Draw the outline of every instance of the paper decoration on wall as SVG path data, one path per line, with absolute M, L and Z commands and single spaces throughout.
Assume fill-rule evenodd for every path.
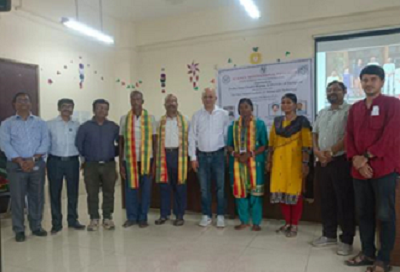
M 47 81 L 49 85 L 53 84 L 53 83 L 52 79 L 48 79 L 48 81 Z
M 97 74 L 97 71 L 94 71 L 94 74 Z
M 57 71 L 57 75 L 61 75 L 61 72 L 59 71 Z
M 84 66 L 81 62 L 81 64 L 79 64 L 79 77 L 80 81 L 79 84 L 81 90 L 83 88 L 83 84 L 85 79 L 84 69 Z
M 285 56 L 288 57 L 291 53 L 292 52 L 286 51 Z
M 228 60 L 228 63 L 232 63 L 232 59 L 230 57 Z
M 253 49 L 253 53 L 250 56 L 250 63 L 253 64 L 260 64 L 262 61 L 262 54 L 258 52 L 259 48 L 258 47 L 254 47 Z
M 281 61 L 281 59 L 278 58 L 277 61 L 279 64 Z
M 67 69 L 68 68 L 67 65 L 63 65 L 65 66 L 62 68 Z
M 101 80 L 104 80 L 104 77 L 102 75 Z
M 118 83 L 122 80 L 118 79 L 117 78 L 116 83 Z
M 125 86 L 126 84 L 123 80 L 121 83 L 122 86 Z
M 162 68 L 161 71 L 160 80 L 162 91 L 162 93 L 165 93 L 166 83 L 166 77 L 165 68 Z
M 142 81 L 140 79 L 138 83 L 141 84 L 142 84 Z
M 87 64 L 87 67 L 90 68 L 90 64 Z
M 82 56 L 79 56 L 79 59 L 82 59 Z
M 187 66 L 189 70 L 188 73 L 190 76 L 189 78 L 191 83 L 193 84 L 193 89 L 197 91 L 199 89 L 198 85 L 199 79 L 199 74 L 200 72 L 199 67 L 199 63 L 195 63 L 193 60 L 192 64 L 188 64 Z
M 212 84 L 215 84 L 216 82 L 215 78 L 214 80 L 213 78 L 211 81 Z

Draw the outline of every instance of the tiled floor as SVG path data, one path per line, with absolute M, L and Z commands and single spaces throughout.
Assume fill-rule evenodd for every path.
M 26 243 L 16 243 L 11 228 L 11 219 L 2 219 L 2 240 L 4 267 L 4 272 L 126 272 L 152 272 L 163 271 L 167 272 L 184 271 L 192 272 L 213 271 L 221 272 L 225 271 L 238 272 L 263 271 L 270 272 L 324 272 L 349 271 L 360 272 L 366 270 L 361 268 L 349 268 L 343 265 L 344 257 L 340 257 L 335 254 L 335 248 L 314 249 L 310 246 L 309 242 L 320 234 L 320 225 L 305 223 L 301 224 L 298 238 L 286 238 L 274 232 L 282 222 L 271 220 L 265 220 L 260 233 L 255 233 L 248 230 L 236 231 L 232 228 L 239 220 L 227 220 L 227 228 L 220 230 L 213 227 L 203 228 L 196 226 L 200 216 L 196 214 L 190 214 L 186 216 L 186 224 L 182 227 L 175 227 L 169 222 L 162 226 L 155 226 L 154 221 L 158 216 L 158 211 L 151 211 L 150 218 L 150 227 L 146 229 L 140 229 L 136 226 L 126 229 L 120 227 L 124 220 L 124 215 L 121 209 L 117 208 L 114 217 L 117 227 L 114 231 L 107 231 L 101 230 L 97 232 L 77 231 L 65 229 L 58 235 L 43 238 L 28 236 Z M 80 196 L 80 214 L 82 223 L 87 223 L 86 206 L 85 196 Z M 46 205 L 44 226 L 48 231 L 51 227 L 49 207 Z M 358 237 L 355 246 L 357 252 L 360 248 Z M 116 196 L 116 208 L 120 203 L 120 197 Z M 398 267 L 392 271 L 400 271 Z

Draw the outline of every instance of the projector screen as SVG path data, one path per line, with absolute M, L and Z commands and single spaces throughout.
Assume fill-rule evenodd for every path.
M 316 65 L 316 90 L 317 112 L 329 104 L 326 99 L 326 86 L 331 82 L 335 80 L 342 81 L 348 89 L 346 101 L 351 104 L 364 98 L 364 93 L 361 87 L 359 76 L 360 72 L 366 65 L 375 64 L 382 66 L 385 71 L 385 85 L 382 92 L 387 95 L 395 96 L 400 98 L 400 29 L 391 29 L 389 30 L 380 30 L 353 34 L 336 36 L 322 37 L 315 39 L 316 53 L 315 59 Z

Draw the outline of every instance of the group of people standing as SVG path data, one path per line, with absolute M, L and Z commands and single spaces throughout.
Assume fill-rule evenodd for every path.
M 198 225 L 205 227 L 212 223 L 212 181 L 216 182 L 217 208 L 216 227 L 225 228 L 225 195 L 224 188 L 226 155 L 229 157 L 230 181 L 241 223 L 234 228 L 240 231 L 249 227 L 254 231 L 261 231 L 265 170 L 271 174 L 270 202 L 280 204 L 285 224 L 276 231 L 290 237 L 296 237 L 303 208 L 303 195 L 312 152 L 316 158 L 316 180 L 320 183 L 322 199 L 321 204 L 323 228 L 323 235 L 311 243 L 317 247 L 336 244 L 338 224 L 342 230 L 337 252 L 340 256 L 351 254 L 356 225 L 356 210 L 358 215 L 362 245 L 362 252 L 345 263 L 351 266 L 372 265 L 368 271 L 388 271 L 391 251 L 395 241 L 395 192 L 397 175 L 400 171 L 400 100 L 380 94 L 386 78 L 382 67 L 371 65 L 361 70 L 360 79 L 367 98 L 350 107 L 344 100 L 347 90 L 343 83 L 335 81 L 327 86 L 327 96 L 330 106 L 320 112 L 313 126 L 305 116 L 297 115 L 297 96 L 288 92 L 281 100 L 281 108 L 284 115 L 276 117 L 268 135 L 265 123 L 253 115 L 253 102 L 245 97 L 238 102 L 239 118 L 230 124 L 228 113 L 216 105 L 217 97 L 214 90 L 206 89 L 202 95 L 203 108 L 195 113 L 190 121 L 178 111 L 178 98 L 171 94 L 165 97 L 166 114 L 156 123 L 154 116 L 143 108 L 144 98 L 142 92 L 134 91 L 130 94 L 131 110 L 120 119 L 120 125 L 108 120 L 109 103 L 101 98 L 93 102 L 94 118 L 81 125 L 72 119 L 74 103 L 71 99 L 61 99 L 58 104 L 59 116 L 47 123 L 32 114 L 30 97 L 24 93 L 17 94 L 12 102 L 17 114 L 2 122 L 0 130 L 0 146 L 8 158 L 7 169 L 10 181 L 13 228 L 17 241 L 25 241 L 24 209 L 27 205 L 29 222 L 33 235 L 46 237 L 47 233 L 41 226 L 44 197 L 45 169 L 47 164 L 52 216 L 52 235 L 62 230 L 61 194 L 64 177 L 67 184 L 68 206 L 68 227 L 80 230 L 86 228 L 78 220 L 77 208 L 80 166 L 83 170 L 87 194 L 88 212 L 91 218 L 87 231 L 97 231 L 100 225 L 99 194 L 101 188 L 103 196 L 102 211 L 102 226 L 108 230 L 116 228 L 112 216 L 114 209 L 114 192 L 117 175 L 115 157 L 119 156 L 119 170 L 124 186 L 127 221 L 122 226 L 127 228 L 137 224 L 141 229 L 148 226 L 148 215 L 153 179 L 159 185 L 161 196 L 160 218 L 154 223 L 161 226 L 171 218 L 171 191 L 174 197 L 173 208 L 175 226 L 183 226 L 187 197 L 187 175 L 190 167 L 197 173 L 201 189 L 202 218 Z M 380 222 L 380 248 L 377 255 L 374 239 L 377 218 Z

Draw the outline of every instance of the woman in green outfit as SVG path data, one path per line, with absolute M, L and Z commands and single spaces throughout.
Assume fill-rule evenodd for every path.
M 257 231 L 261 230 L 260 225 L 262 218 L 262 203 L 264 191 L 264 185 L 265 151 L 268 144 L 268 138 L 265 123 L 261 120 L 253 116 L 253 104 L 250 99 L 244 98 L 239 101 L 239 112 L 240 116 L 238 120 L 234 121 L 228 130 L 228 138 L 227 147 L 230 159 L 230 178 L 241 224 L 235 227 L 236 230 L 241 230 L 249 227 L 250 215 L 250 209 L 253 225 L 252 230 Z

